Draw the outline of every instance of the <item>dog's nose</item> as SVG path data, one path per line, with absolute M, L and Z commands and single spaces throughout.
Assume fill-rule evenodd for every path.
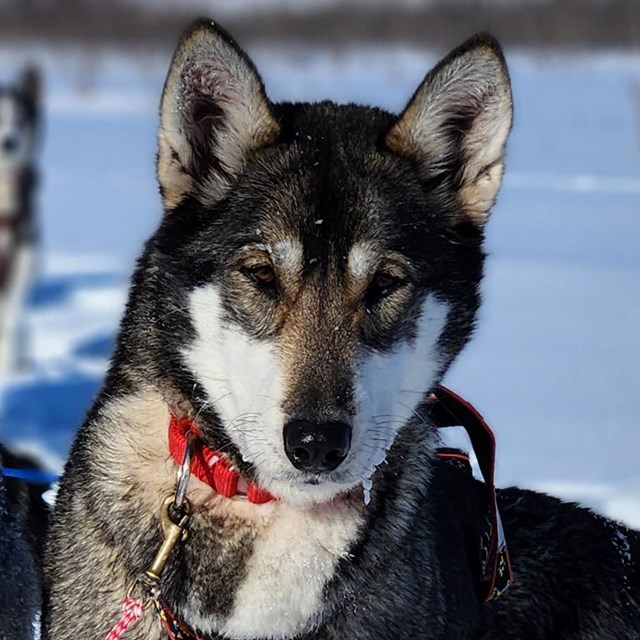
M 284 426 L 284 439 L 285 451 L 292 464 L 297 468 L 304 471 L 317 472 L 330 471 L 335 469 L 343 462 L 347 455 L 351 444 L 351 426 L 345 423 L 335 422 L 317 424 L 301 420 L 292 420 Z
M 18 141 L 17 137 L 13 136 L 7 136 L 2 143 L 2 148 L 4 152 L 9 153 L 13 153 L 17 149 L 18 145 Z

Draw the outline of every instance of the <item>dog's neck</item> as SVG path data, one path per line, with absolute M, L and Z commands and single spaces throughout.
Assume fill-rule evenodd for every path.
M 385 552 L 393 559 L 415 536 L 415 515 L 428 508 L 432 444 L 421 420 L 404 427 L 374 483 L 369 506 L 365 506 L 361 491 L 329 503 L 299 508 L 282 499 L 259 505 L 218 496 L 210 487 L 191 475 L 186 494 L 191 506 L 188 542 L 171 560 L 176 568 L 163 575 L 162 593 L 183 624 L 210 637 L 267 638 L 303 637 L 319 620 L 328 618 L 353 590 L 365 589 L 369 568 L 350 581 L 340 581 L 341 567 L 367 535 L 384 536 Z M 168 424 L 177 403 L 189 414 L 190 398 L 180 398 L 177 390 L 167 392 L 135 355 L 129 351 L 127 365 L 115 363 L 87 423 L 82 427 L 79 443 L 91 441 L 90 447 L 81 447 L 73 454 L 95 483 L 82 478 L 78 488 L 91 504 L 105 505 L 95 511 L 96 523 L 123 554 L 118 554 L 121 571 L 115 580 L 111 571 L 105 586 L 110 606 L 119 607 L 130 586 L 133 573 L 149 565 L 160 546 L 158 518 L 162 499 L 176 491 L 177 465 L 169 454 Z M 372 568 L 376 551 L 367 561 Z
M 0 164 L 0 220 L 14 217 L 20 214 L 21 203 L 24 177 L 27 169 L 21 166 L 8 166 Z
M 228 637 L 255 637 L 266 632 L 265 638 L 288 637 L 306 629 L 323 609 L 324 588 L 336 573 L 339 562 L 355 544 L 366 514 L 361 500 L 355 497 L 328 505 L 321 505 L 300 510 L 278 500 L 262 505 L 220 497 L 211 488 L 192 476 L 187 491 L 191 509 L 189 546 L 206 544 L 206 552 L 197 554 L 197 560 L 182 556 L 190 576 L 189 597 L 184 596 L 185 586 L 172 580 L 165 584 L 165 595 L 173 609 L 180 612 L 183 623 L 212 635 L 222 632 Z M 95 438 L 93 454 L 99 465 L 108 466 L 110 480 L 102 486 L 103 498 L 112 508 L 103 525 L 108 529 L 115 515 L 132 524 L 128 531 L 116 532 L 119 544 L 146 563 L 154 559 L 149 547 L 159 543 L 153 536 L 162 498 L 175 490 L 177 464 L 170 457 L 167 437 L 170 412 L 166 399 L 157 389 L 133 390 L 122 396 L 114 389 L 109 389 L 90 429 Z M 216 576 L 233 586 L 236 604 L 224 614 L 218 611 L 219 592 L 210 590 L 211 576 Z M 121 599 L 129 585 L 125 580 L 114 590 Z M 306 584 L 305 592 L 295 599 L 290 596 L 302 584 Z M 245 577 L 238 583 L 233 582 L 240 565 Z M 309 581 L 309 566 L 314 566 L 313 580 Z M 127 497 L 137 495 L 133 502 Z

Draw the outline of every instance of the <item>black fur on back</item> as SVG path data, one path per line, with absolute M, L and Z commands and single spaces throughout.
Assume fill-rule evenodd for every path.
M 0 472 L 0 640 L 30 640 L 33 636 L 33 625 L 42 603 L 42 560 L 49 510 L 42 498 L 42 493 L 49 486 L 30 484 L 11 478 L 4 478 Z M 15 469 L 40 469 L 36 462 L 27 457 L 16 455 L 0 445 L 0 466 Z

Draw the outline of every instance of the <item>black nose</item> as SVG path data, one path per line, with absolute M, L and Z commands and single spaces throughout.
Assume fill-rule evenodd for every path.
M 3 151 L 7 153 L 13 153 L 17 149 L 18 145 L 18 141 L 17 137 L 13 136 L 8 136 L 3 140 L 2 147 Z
M 331 471 L 337 468 L 344 460 L 348 453 L 351 441 L 351 427 L 347 424 L 339 422 L 316 424 L 302 420 L 293 420 L 285 425 L 284 432 L 285 451 L 294 466 L 301 470 L 315 472 Z

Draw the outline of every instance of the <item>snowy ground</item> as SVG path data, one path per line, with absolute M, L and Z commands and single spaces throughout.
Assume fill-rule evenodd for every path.
M 539 56 L 515 52 L 510 57 L 515 97 L 516 117 L 504 190 L 488 229 L 489 259 L 482 316 L 477 336 L 445 381 L 476 404 L 494 427 L 498 437 L 498 483 L 517 483 L 581 501 L 640 528 L 640 428 L 636 403 L 640 369 L 640 57 L 611 54 L 585 57 Z M 31 297 L 27 318 L 32 338 L 32 368 L 7 384 L 0 402 L 1 439 L 47 452 L 53 465 L 60 465 L 75 430 L 100 382 L 126 295 L 126 281 L 136 253 L 160 216 L 153 173 L 157 104 L 167 60 L 164 56 L 128 58 L 113 53 L 101 61 L 80 51 L 54 56 L 42 51 L 33 55 L 47 66 L 48 120 L 41 205 L 45 250 L 40 278 Z M 338 53 L 254 50 L 273 98 L 291 99 L 328 98 L 401 108 L 434 59 L 427 54 L 405 50 L 362 50 Z M 16 52 L 0 51 L 0 69 L 16 63 Z

